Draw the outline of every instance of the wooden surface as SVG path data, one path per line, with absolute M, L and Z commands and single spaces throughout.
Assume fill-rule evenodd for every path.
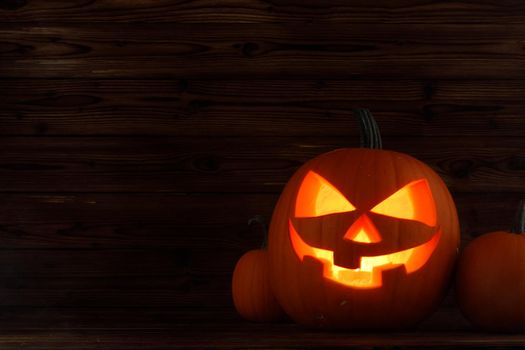
M 278 22 L 307 23 L 325 22 L 360 23 L 374 23 L 383 22 L 396 24 L 401 23 L 497 23 L 501 24 L 524 23 L 525 6 L 521 0 L 509 0 L 501 1 L 493 0 L 437 2 L 430 0 L 399 0 L 394 3 L 388 0 L 376 0 L 373 7 L 367 0 L 346 1 L 342 0 L 316 1 L 284 0 L 277 2 L 249 0 L 223 0 L 219 2 L 202 0 L 187 2 L 163 0 L 153 2 L 105 0 L 93 1 L 73 0 L 65 2 L 58 0 L 41 1 L 21 0 L 3 0 L 0 4 L 0 8 L 7 11 L 0 16 L 2 22 L 10 23 L 38 21 L 55 22 L 114 22 L 118 23 L 133 22 L 230 23 L 265 23 Z
M 0 110 L 0 135 L 11 136 L 57 135 L 110 136 L 251 136 L 271 137 L 284 136 L 342 136 L 348 138 L 347 146 L 357 145 L 358 128 L 350 109 L 359 105 L 374 106 L 374 115 L 380 125 L 383 136 L 423 136 L 427 137 L 448 136 L 525 136 L 525 131 L 521 124 L 525 80 L 334 80 L 328 79 L 280 80 L 194 80 L 180 79 L 157 80 L 63 79 L 0 79 L 2 106 Z
M 0 0 L 0 317 L 0 348 L 63 349 L 229 348 L 444 347 L 525 347 L 524 336 L 475 333 L 458 311 L 452 288 L 439 309 L 416 330 L 407 333 L 365 334 L 312 332 L 289 324 L 255 325 L 242 322 L 234 312 L 229 289 L 232 267 L 243 252 L 260 246 L 263 234 L 246 226 L 247 219 L 258 213 L 269 217 L 285 182 L 304 161 L 334 148 L 358 146 L 358 128 L 350 110 L 360 106 L 371 108 L 382 130 L 385 147 L 414 155 L 434 168 L 450 187 L 460 215 L 463 246 L 484 232 L 509 227 L 518 201 L 525 196 L 525 2 L 520 0 L 442 1 L 418 0 L 346 0 L 272 1 L 236 0 L 156 1 L 108 0 L 88 1 Z
M 59 26 L 54 23 L 47 26 L 40 24 L 0 24 L 4 42 L 2 50 L 7 64 L 0 68 L 1 76 L 16 78 L 85 78 L 89 77 L 124 78 L 226 78 L 321 78 L 402 79 L 407 77 L 425 79 L 525 79 L 525 66 L 521 64 L 525 58 L 521 40 L 525 34 L 525 24 L 492 25 L 488 24 L 429 24 L 423 26 L 419 24 L 296 24 L 276 23 L 266 24 L 224 23 L 207 25 L 179 23 L 138 24 L 90 23 L 78 23 Z
M 41 1 L 19 0 L 2 0 L 0 8 L 6 10 L 0 18 L 6 23 L 34 21 L 63 22 L 139 22 L 226 23 L 256 23 L 287 22 L 310 23 L 314 22 L 371 23 L 383 22 L 392 23 L 498 23 L 502 24 L 515 23 L 524 23 L 525 6 L 521 0 L 509 0 L 501 1 L 493 0 L 437 2 L 429 0 L 399 0 L 394 3 L 388 0 L 376 0 L 373 7 L 367 0 L 346 1 L 342 0 L 318 1 L 284 0 L 277 2 L 249 0 L 236 1 L 232 0 L 223 0 L 219 2 L 201 0 L 188 2 L 164 0 L 147 3 L 135 1 L 100 0 L 95 2 L 78 0 L 64 2 L 59 0 Z
M 422 343 L 425 349 L 447 349 L 468 348 L 475 349 L 491 347 L 508 348 L 520 346 L 525 340 L 524 335 L 497 335 L 474 333 L 457 333 L 415 332 L 384 334 L 371 334 L 359 335 L 313 331 L 305 331 L 291 325 L 267 326 L 242 325 L 234 330 L 226 330 L 213 324 L 205 324 L 200 327 L 206 327 L 207 337 L 203 339 L 201 330 L 196 330 L 194 325 L 186 326 L 176 326 L 171 329 L 126 330 L 91 329 L 87 330 L 51 331 L 34 330 L 31 336 L 26 333 L 14 333 L 7 336 L 0 336 L 0 346 L 7 350 L 24 348 L 41 350 L 45 349 L 54 350 L 66 349 L 70 350 L 93 349 L 94 344 L 97 349 L 111 349 L 115 350 L 132 349 L 171 349 L 175 348 L 194 349 L 226 348 L 237 349 L 270 349 L 275 348 L 304 349 L 304 343 L 309 344 L 309 348 L 320 348 L 341 349 L 346 348 L 369 349 L 418 349 Z
M 346 348 L 369 349 L 419 349 L 421 344 L 425 344 L 425 349 L 485 348 L 490 347 L 505 348 L 521 346 L 525 340 L 524 335 L 502 335 L 471 333 L 457 333 L 415 332 L 380 334 L 367 334 L 361 335 L 303 330 L 293 325 L 264 326 L 256 325 L 242 325 L 231 330 L 227 330 L 214 324 L 204 324 L 199 327 L 205 327 L 207 336 L 203 339 L 201 330 L 195 329 L 195 325 L 176 326 L 171 329 L 119 330 L 98 329 L 59 331 L 34 330 L 31 336 L 26 333 L 14 333 L 7 336 L 0 336 L 0 347 L 7 350 L 24 348 L 57 350 L 64 349 L 73 350 L 92 349 L 95 343 L 97 349 L 112 349 L 116 350 L 127 349 L 171 349 L 175 348 L 194 349 L 224 348 L 239 349 L 270 349 L 274 348 L 303 349 L 305 343 L 311 348 L 320 348 L 341 349 Z

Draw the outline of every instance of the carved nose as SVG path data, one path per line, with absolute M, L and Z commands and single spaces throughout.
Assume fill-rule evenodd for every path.
M 344 239 L 356 242 L 363 243 L 376 243 L 381 241 L 381 237 L 378 231 L 373 223 L 366 214 L 362 214 L 351 226 L 344 235 Z

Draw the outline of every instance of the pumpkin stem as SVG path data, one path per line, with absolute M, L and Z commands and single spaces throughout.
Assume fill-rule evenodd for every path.
M 522 199 L 519 204 L 517 209 L 515 222 L 513 227 L 510 231 L 517 234 L 520 234 L 525 233 L 525 199 Z
M 360 126 L 360 146 L 364 148 L 377 149 L 382 149 L 382 143 L 380 134 L 378 126 L 374 118 L 368 109 L 362 108 L 357 108 L 352 111 L 358 119 Z
M 249 227 L 253 225 L 253 224 L 257 224 L 261 226 L 263 230 L 264 236 L 263 243 L 262 241 L 261 249 L 265 249 L 267 248 L 268 238 L 268 227 L 266 218 L 262 215 L 255 215 L 255 216 L 248 220 L 248 225 Z

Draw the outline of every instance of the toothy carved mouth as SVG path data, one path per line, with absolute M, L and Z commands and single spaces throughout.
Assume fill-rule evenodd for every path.
M 334 263 L 334 252 L 329 250 L 312 247 L 302 240 L 302 239 L 295 229 L 291 221 L 289 221 L 290 238 L 294 251 L 302 262 L 307 255 L 320 261 L 323 265 L 323 276 L 328 279 L 337 283 L 350 287 L 364 289 L 378 288 L 382 286 L 382 271 L 392 269 L 404 265 L 407 275 L 421 268 L 429 259 L 436 247 L 441 236 L 441 229 L 438 229 L 430 240 L 418 246 L 393 253 L 384 255 L 372 256 L 361 256 L 359 268 L 352 269 L 339 266 Z

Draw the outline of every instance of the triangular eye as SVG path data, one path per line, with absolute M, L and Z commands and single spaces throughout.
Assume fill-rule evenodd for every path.
M 295 211 L 295 217 L 316 217 L 330 214 L 354 211 L 356 208 L 331 184 L 324 178 L 313 171 L 309 171 L 302 183 L 297 196 Z
M 430 188 L 426 179 L 421 179 L 409 183 L 374 207 L 371 212 L 395 218 L 413 220 L 421 222 L 429 226 L 435 226 L 437 218 L 435 205 Z

